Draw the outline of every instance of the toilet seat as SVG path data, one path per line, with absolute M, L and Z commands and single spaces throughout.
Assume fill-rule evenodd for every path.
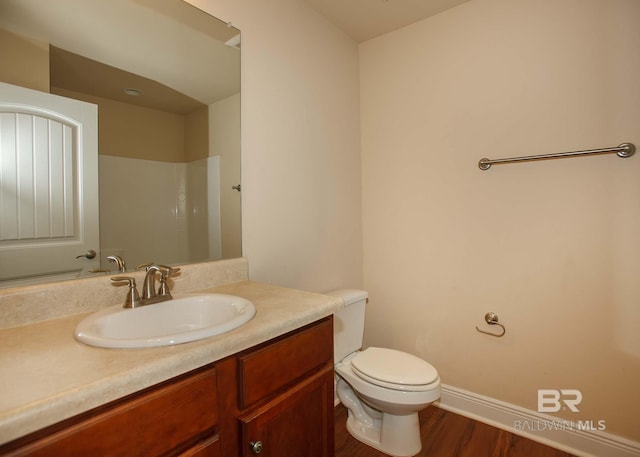
M 417 357 L 401 351 L 385 348 L 370 347 L 358 353 L 351 360 L 352 371 L 360 378 L 378 386 L 396 390 L 411 391 L 422 391 L 430 389 L 430 385 L 439 379 L 437 371 L 432 365 Z

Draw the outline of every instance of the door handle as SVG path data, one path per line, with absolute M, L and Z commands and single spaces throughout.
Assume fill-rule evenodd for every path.
M 82 254 L 77 256 L 76 255 L 76 259 L 84 257 L 85 258 L 90 259 L 94 259 L 96 256 L 96 251 L 91 249 Z

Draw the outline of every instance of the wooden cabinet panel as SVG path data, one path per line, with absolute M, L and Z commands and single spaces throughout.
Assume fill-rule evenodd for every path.
M 199 443 L 186 451 L 179 454 L 178 457 L 220 457 L 220 444 L 219 437 L 220 436 L 216 435 Z
M 250 444 L 260 442 L 260 455 L 266 457 L 328 457 L 333 456 L 334 450 L 333 431 L 333 365 L 331 364 L 256 410 L 239 418 L 242 424 L 241 455 L 247 457 L 255 455 Z
M 64 429 L 59 426 L 38 432 L 41 438 L 10 450 L 5 447 L 0 448 L 0 455 L 54 456 L 89 456 L 112 455 L 122 457 L 130 457 L 165 455 L 173 449 L 187 445 L 189 441 L 208 431 L 212 431 L 217 422 L 216 374 L 214 368 L 204 371 L 142 393 L 106 408 L 102 408 L 91 416 L 84 415 L 75 420 L 64 421 Z
M 326 318 L 318 323 L 277 342 L 238 358 L 240 378 L 239 383 L 240 407 L 245 408 L 286 386 L 293 383 L 329 362 L 333 361 L 333 318 Z

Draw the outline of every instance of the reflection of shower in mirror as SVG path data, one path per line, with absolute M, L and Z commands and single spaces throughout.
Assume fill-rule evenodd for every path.
M 132 266 L 154 261 L 158 258 L 167 259 L 166 263 L 171 265 L 197 262 L 212 258 L 221 258 L 220 217 L 219 157 L 211 157 L 187 163 L 175 163 L 107 156 L 100 156 L 101 239 L 103 262 L 102 269 L 114 266 L 106 264 L 106 256 L 119 255 Z M 134 227 L 145 227 L 147 230 L 130 230 Z M 127 198 L 131 194 L 137 195 L 136 199 Z M 118 181 L 118 186 L 111 185 Z

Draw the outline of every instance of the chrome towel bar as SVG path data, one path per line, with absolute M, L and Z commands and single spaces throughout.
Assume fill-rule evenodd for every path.
M 549 159 L 571 157 L 587 155 L 602 154 L 616 153 L 619 157 L 624 158 L 632 156 L 635 152 L 636 149 L 633 143 L 623 143 L 616 147 L 605 148 L 589 150 L 556 153 L 517 157 L 498 159 L 494 159 L 482 158 L 478 163 L 479 168 L 482 170 L 487 170 L 494 164 L 501 164 Z

